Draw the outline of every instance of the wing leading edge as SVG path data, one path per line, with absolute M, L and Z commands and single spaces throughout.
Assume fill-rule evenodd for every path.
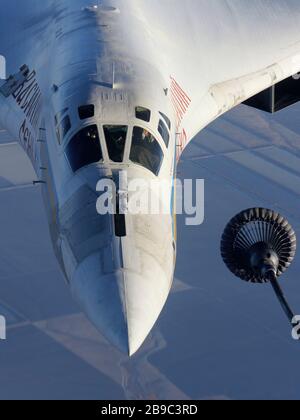
M 172 9 L 172 24 L 176 29 L 172 36 L 163 38 L 164 50 L 169 51 L 169 67 L 175 70 L 171 76 L 171 88 L 174 79 L 186 95 L 190 102 L 186 107 L 184 116 L 178 120 L 179 142 L 179 147 L 181 152 L 192 138 L 212 121 L 239 104 L 270 87 L 300 72 L 300 2 L 293 0 L 254 0 L 250 2 L 243 0 L 190 0 L 185 2 L 178 2 L 178 10 Z M 164 14 L 163 18 L 166 31 L 172 32 Z M 171 7 L 169 0 L 165 0 L 163 5 Z

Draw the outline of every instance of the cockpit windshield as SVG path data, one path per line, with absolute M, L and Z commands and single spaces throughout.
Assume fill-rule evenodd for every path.
M 163 152 L 158 142 L 152 134 L 145 129 L 138 127 L 134 127 L 133 132 L 132 144 L 131 149 L 130 156 L 130 160 L 135 163 L 141 165 L 152 172 L 153 174 L 158 175 L 163 161 Z
M 71 168 L 75 172 L 85 166 L 101 161 L 103 158 L 100 143 L 97 125 L 91 125 L 80 130 L 71 140 L 68 144 L 66 148 L 66 155 L 69 161 Z
M 107 125 L 103 127 L 106 140 L 107 148 L 110 160 L 114 162 L 123 162 L 124 154 L 125 149 L 128 126 L 121 126 Z

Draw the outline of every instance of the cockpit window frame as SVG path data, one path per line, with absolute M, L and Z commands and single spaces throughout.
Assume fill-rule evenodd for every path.
M 57 125 L 56 128 L 56 133 L 58 141 L 59 144 L 62 145 L 64 140 L 69 132 L 71 131 L 72 125 L 72 123 L 69 114 L 66 114 Z
M 118 124 L 102 124 L 101 127 L 101 132 L 103 132 L 103 139 L 107 156 L 110 163 L 115 164 L 121 164 L 125 162 L 127 158 L 127 147 L 129 140 L 130 125 L 126 124 L 120 124 L 122 123 Z M 108 142 L 107 133 L 106 129 L 108 129 L 108 127 L 113 128 L 118 128 L 116 127 L 122 128 L 126 128 L 126 133 L 125 142 L 123 150 L 122 160 L 121 161 L 115 160 L 113 160 L 110 152 Z
M 135 109 L 135 118 L 141 121 L 148 123 L 150 123 L 152 114 L 151 110 L 148 108 L 140 106 L 136 106 Z M 147 117 L 143 117 L 142 115 L 144 114 L 148 115 Z
M 68 106 L 67 108 L 66 106 L 65 108 L 56 114 L 54 118 L 55 124 L 55 126 L 57 126 L 64 116 L 69 110 Z
M 94 164 L 100 163 L 104 163 L 105 160 L 103 150 L 103 145 L 101 139 L 101 137 L 98 126 L 97 124 L 91 124 L 85 126 L 80 129 L 72 136 L 70 138 L 64 149 L 64 154 L 73 173 L 75 174 L 82 169 Z M 96 129 L 97 138 L 98 142 L 99 148 L 97 151 L 95 147 L 93 154 L 98 152 L 99 154 L 99 158 L 93 160 L 87 161 L 86 159 L 86 163 L 78 165 L 72 164 L 70 156 L 71 154 L 67 152 L 70 148 L 73 141 L 76 141 L 76 137 L 88 130 L 92 130 L 90 129 Z M 80 156 L 84 155 L 80 152 Z M 83 139 L 77 138 L 81 141 Z
M 163 119 L 160 119 L 158 125 L 158 131 L 165 145 L 167 149 L 168 148 L 170 143 L 170 131 L 169 131 L 167 126 Z
M 86 104 L 78 107 L 77 112 L 78 110 L 78 116 L 81 121 L 96 117 L 95 116 L 95 105 L 93 104 Z M 86 113 L 86 115 L 83 114 Z
M 164 163 L 166 157 L 165 154 L 164 150 L 161 143 L 155 135 L 147 128 L 137 125 L 133 125 L 131 132 L 131 138 L 129 152 L 129 162 L 137 165 L 150 172 L 155 176 L 158 177 L 160 173 Z M 155 172 L 151 169 L 145 165 L 138 161 L 132 159 L 132 152 L 135 130 L 138 129 L 145 131 L 154 139 L 158 146 L 160 151 L 161 155 L 160 163 Z
M 170 131 L 171 131 L 172 125 L 171 121 L 167 116 L 167 115 L 160 111 L 159 114 L 162 119 L 163 119 L 167 126 L 169 130 Z

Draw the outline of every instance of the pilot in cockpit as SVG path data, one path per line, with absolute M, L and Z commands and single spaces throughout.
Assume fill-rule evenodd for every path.
M 147 130 L 139 127 L 135 127 L 133 131 L 133 136 L 131 152 L 130 157 L 131 161 L 139 164 L 148 169 L 152 172 L 157 175 L 161 165 L 162 157 L 162 152 L 160 147 L 157 141 L 153 135 Z
M 92 127 L 90 127 L 87 132 L 86 135 L 89 139 L 94 140 L 98 140 L 98 133 L 96 128 Z
M 142 140 L 144 140 L 150 143 L 154 143 L 152 142 L 155 141 L 154 137 L 145 129 L 144 129 L 141 138 L 142 136 Z

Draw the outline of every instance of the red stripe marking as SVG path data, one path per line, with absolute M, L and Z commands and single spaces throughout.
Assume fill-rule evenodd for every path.
M 171 86 L 171 90 L 173 93 L 173 94 L 177 96 L 184 102 L 186 106 L 189 106 L 191 101 L 189 99 L 185 93 L 181 90 L 178 89 L 175 84 L 172 84 Z

